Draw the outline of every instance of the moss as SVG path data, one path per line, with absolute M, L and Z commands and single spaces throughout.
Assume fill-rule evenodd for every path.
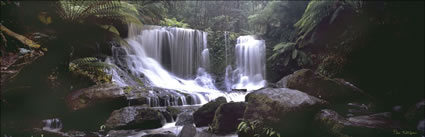
M 316 115 L 316 122 L 318 122 L 318 125 L 315 125 L 317 129 L 315 130 L 318 131 L 322 136 L 339 137 L 351 137 L 343 133 L 344 129 L 345 129 L 345 125 L 337 120 L 339 118 L 343 118 L 336 114 L 332 114 L 332 112 L 331 111 L 331 116 L 320 115 Z M 332 119 L 335 118 L 337 119 Z
M 182 112 L 182 111 L 174 107 L 168 106 L 167 105 L 166 109 L 172 116 L 176 116 Z
M 74 74 L 78 76 L 85 77 L 90 79 L 94 82 L 98 84 L 103 83 L 110 83 L 112 78 L 112 76 L 106 72 L 109 68 L 113 67 L 113 66 L 104 62 L 102 62 L 98 59 L 93 57 L 86 57 L 82 58 L 76 59 L 69 63 L 69 70 Z
M 132 90 L 133 92 L 134 87 L 132 86 L 127 86 L 125 87 L 124 88 L 124 93 L 127 94 L 129 94 Z
M 87 102 L 83 99 L 79 99 L 79 101 L 81 104 L 85 104 Z

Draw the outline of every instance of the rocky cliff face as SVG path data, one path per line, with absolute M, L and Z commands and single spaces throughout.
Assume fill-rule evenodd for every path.
M 423 62 L 423 39 L 424 35 L 423 30 L 423 2 L 394 2 L 338 1 L 312 1 L 309 4 L 302 18 L 295 24 L 297 31 L 295 43 L 295 47 L 281 54 L 283 56 L 288 52 L 298 58 L 296 53 L 305 53 L 311 62 L 307 63 L 299 63 L 298 59 L 293 59 L 289 56 L 283 57 L 288 59 L 284 59 L 280 64 L 289 64 L 285 67 L 279 67 L 282 77 L 296 71 L 292 68 L 309 68 L 325 76 L 333 78 L 335 77 L 342 78 L 355 85 L 374 96 L 378 96 L 385 101 L 390 101 L 389 105 L 404 103 L 410 104 L 417 101 L 424 97 L 422 83 L 424 82 L 423 75 L 423 71 L 424 67 Z M 268 79 L 273 82 L 279 79 Z

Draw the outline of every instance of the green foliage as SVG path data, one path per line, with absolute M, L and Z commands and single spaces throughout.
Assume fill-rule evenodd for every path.
M 208 126 L 207 131 L 213 133 L 214 133 L 214 127 L 210 124 L 208 124 Z
M 106 129 L 106 125 L 101 125 L 99 129 L 100 131 L 104 131 Z
M 314 0 L 310 2 L 305 10 L 305 12 L 302 17 L 294 26 L 298 28 L 300 33 L 307 33 L 314 29 L 316 25 L 324 19 L 324 17 L 331 15 L 332 11 L 332 5 L 333 7 L 335 1 L 326 1 Z
M 256 120 L 252 121 L 243 121 L 240 123 L 239 124 L 237 128 L 237 132 L 240 134 L 245 134 L 249 136 L 258 137 L 281 137 L 280 134 L 281 133 L 276 132 L 273 128 L 267 127 L 260 121 L 259 120 Z
M 86 57 L 84 58 L 75 59 L 69 63 L 69 70 L 73 73 L 81 76 L 90 78 L 92 81 L 97 83 L 110 82 L 112 77 L 106 71 L 113 66 L 107 63 L 103 62 L 102 63 L 99 59 L 92 57 Z
M 219 77 L 224 77 L 225 71 L 228 64 L 233 65 L 235 60 L 234 55 L 234 50 L 236 42 L 237 37 L 239 37 L 239 33 L 228 32 L 227 39 L 228 37 L 227 50 L 227 58 L 226 55 L 226 42 L 224 34 L 226 32 L 218 31 L 208 31 L 211 29 L 207 29 L 208 35 L 208 42 L 209 50 L 210 54 L 215 56 L 210 56 L 211 64 L 211 66 L 214 66 L 214 69 L 211 69 L 211 73 L 216 76 Z
M 291 60 L 294 61 L 296 61 L 299 66 L 308 65 L 312 63 L 311 59 L 308 56 L 305 52 L 296 49 L 296 44 L 294 43 L 289 42 L 287 43 L 282 42 L 274 46 L 273 50 L 273 54 L 268 59 L 269 61 L 274 60 L 283 59 L 283 65 L 286 66 L 288 65 Z
M 177 21 L 176 18 L 168 19 L 169 18 L 164 18 L 164 19 L 160 21 L 160 25 L 164 26 L 177 27 L 184 28 L 188 28 L 189 26 L 189 24 L 183 22 L 183 20 L 181 21 Z
M 267 3 L 267 4 L 263 9 L 259 11 L 254 13 L 248 17 L 248 21 L 251 26 L 254 26 L 253 30 L 254 30 L 261 33 L 262 34 L 270 33 L 270 32 L 275 35 L 276 35 L 277 32 L 272 32 L 278 30 L 279 32 L 283 32 L 278 28 L 284 28 L 287 30 L 293 30 L 293 25 L 298 19 L 302 14 L 307 3 L 303 1 L 272 1 Z M 281 34 L 284 35 L 286 34 Z
M 74 0 L 68 1 L 61 0 L 61 1 L 56 2 L 56 12 L 62 20 L 69 22 L 78 23 L 82 23 L 95 24 L 110 31 L 114 33 L 118 32 L 114 25 L 127 24 L 141 24 L 139 18 L 139 14 L 137 9 L 134 5 L 127 2 L 119 1 L 99 1 L 95 0 L 85 1 Z
M 326 21 L 328 21 L 326 23 L 332 24 L 341 11 L 345 9 L 352 9 L 356 12 L 361 12 L 358 10 L 362 7 L 363 3 L 361 0 L 336 1 L 328 1 L 316 0 L 312 0 L 308 5 L 301 19 L 294 25 L 298 30 L 301 39 L 310 37 L 312 35 L 311 32 L 317 27 L 319 23 Z M 302 47 L 303 45 L 304 44 L 299 45 Z
M 129 94 L 134 88 L 133 86 L 127 86 L 125 87 L 124 88 L 124 92 L 125 94 Z
M 270 56 L 268 60 L 271 60 L 277 58 L 279 55 L 284 54 L 288 54 L 293 52 L 294 49 L 295 51 L 295 43 L 290 42 L 286 43 L 282 42 L 283 43 L 280 43 L 274 46 L 273 51 L 274 53 Z
M 273 1 L 269 3 L 268 3 L 266 7 L 262 10 L 258 12 L 255 14 L 249 16 L 248 19 L 249 23 L 251 24 L 258 25 L 262 25 L 262 26 L 270 24 L 277 25 L 279 25 L 280 18 L 284 18 L 282 17 L 287 13 L 283 12 L 284 13 L 277 12 L 282 8 L 286 8 L 288 2 L 286 1 Z
M 125 24 L 130 23 L 140 23 L 139 19 L 137 18 L 138 14 L 139 16 L 137 8 L 133 5 L 127 2 L 117 1 L 95 1 L 97 0 L 89 1 L 81 1 L 73 0 L 69 1 L 57 1 L 57 12 L 60 18 L 67 21 L 76 22 L 80 22 L 91 21 L 88 19 L 93 18 L 100 21 L 95 23 L 107 23 L 104 21 L 120 21 Z
M 135 5 L 140 15 L 139 16 L 140 19 L 142 23 L 147 24 L 159 24 L 161 19 L 165 17 L 167 12 L 166 3 L 165 1 L 129 1 L 134 5 Z

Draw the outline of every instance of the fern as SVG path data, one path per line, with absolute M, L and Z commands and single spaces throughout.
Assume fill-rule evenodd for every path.
M 160 25 L 167 26 L 175 27 L 188 28 L 189 26 L 189 24 L 185 23 L 182 21 L 177 21 L 176 18 L 168 19 L 169 18 L 164 18 L 164 19 L 160 21 Z
M 276 132 L 273 128 L 267 127 L 261 121 L 257 120 L 252 120 L 254 121 L 243 121 L 238 125 L 237 130 L 238 133 L 247 134 L 251 135 L 255 137 L 281 137 L 280 134 L 281 133 Z
M 312 31 L 318 26 L 318 24 L 324 21 L 328 21 L 329 24 L 332 24 L 339 12 L 344 9 L 350 9 L 355 11 L 356 12 L 360 12 L 359 9 L 361 9 L 364 3 L 360 0 L 335 1 L 333 1 L 312 0 L 308 5 L 302 17 L 294 26 L 298 29 L 298 33 L 302 36 L 300 36 L 301 39 L 310 37 Z M 324 20 L 327 19 L 329 20 Z M 299 45 L 302 46 L 304 45 Z
M 107 70 L 114 66 L 104 62 L 102 62 L 98 59 L 93 57 L 86 57 L 84 58 L 76 59 L 70 62 L 69 65 L 69 70 L 75 74 L 81 76 L 90 78 L 93 82 L 99 83 L 106 82 L 111 82 L 111 76 L 105 71 Z
M 137 8 L 133 5 L 127 2 L 117 1 L 106 1 L 90 0 L 90 1 L 72 0 L 68 1 L 63 0 L 56 2 L 56 11 L 60 18 L 66 21 L 82 23 L 89 22 L 96 24 L 110 24 L 111 21 L 120 23 L 125 24 L 135 23 L 136 24 L 141 24 L 140 20 L 137 17 L 139 16 Z
M 167 10 L 164 5 L 164 2 L 158 1 L 131 1 L 132 4 L 133 2 L 137 9 L 140 14 L 139 18 L 141 19 L 142 23 L 149 24 L 156 24 L 160 23 L 160 19 L 165 17 L 166 16 L 166 12 Z
M 326 1 L 312 0 L 308 5 L 302 17 L 294 26 L 298 28 L 300 33 L 305 34 L 303 33 L 308 33 L 314 29 L 317 24 L 321 22 L 324 18 L 331 15 L 333 10 L 332 6 L 334 5 L 335 1 Z
M 289 43 L 282 43 L 284 42 L 280 43 L 274 46 L 273 51 L 274 52 L 268 59 L 268 60 L 272 60 L 278 57 L 279 55 L 292 53 L 295 48 L 295 43 L 287 42 Z

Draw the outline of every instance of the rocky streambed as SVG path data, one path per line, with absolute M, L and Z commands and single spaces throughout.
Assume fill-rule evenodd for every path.
M 141 88 L 118 87 L 112 84 L 98 85 L 92 87 L 71 92 L 65 99 L 69 111 L 67 115 L 58 118 L 45 120 L 28 131 L 33 135 L 68 137 L 72 136 L 85 137 L 193 137 L 254 137 L 260 135 L 302 137 L 310 136 L 331 137 L 387 137 L 404 135 L 417 136 L 423 135 L 424 119 L 424 99 L 413 106 L 396 106 L 391 109 L 380 108 L 378 101 L 354 85 L 341 79 L 332 79 L 317 74 L 310 70 L 303 69 L 285 77 L 277 83 L 268 86 L 248 93 L 244 102 L 232 102 L 221 96 L 203 105 L 192 103 L 194 99 L 188 95 L 186 102 L 177 96 L 173 96 L 172 92 L 164 92 L 168 89 L 157 88 L 148 90 Z M 8 133 L 1 133 L 5 136 L 9 137 Z

